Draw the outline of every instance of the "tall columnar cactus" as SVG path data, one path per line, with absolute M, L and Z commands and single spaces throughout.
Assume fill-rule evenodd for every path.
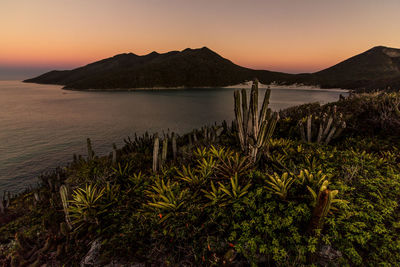
M 167 160 L 168 153 L 169 135 L 170 134 L 164 134 L 164 138 L 160 140 L 160 139 L 157 133 L 154 135 L 153 150 L 153 171 L 156 172 L 160 169 Z M 175 133 L 172 133 L 171 137 L 172 141 L 172 152 L 174 159 L 175 160 L 177 156 L 177 150 L 176 137 Z M 161 149 L 160 147 L 161 144 Z
M 163 140 L 163 143 L 161 157 L 161 163 L 163 163 L 167 160 L 168 142 L 168 137 L 165 136 Z
M 238 134 L 239 140 L 241 147 L 243 151 L 247 152 L 247 142 L 248 144 L 247 127 L 248 123 L 247 119 L 244 119 L 245 116 L 242 115 L 240 107 L 240 92 L 235 90 L 234 94 L 235 106 L 234 105 Z M 247 102 L 245 102 L 247 100 L 243 100 L 246 106 L 247 107 Z M 243 88 L 242 92 L 246 93 L 244 89 Z M 243 108 L 244 112 L 247 108 Z
M 67 224 L 70 230 L 71 228 L 72 230 L 72 225 L 69 214 L 68 205 L 68 189 L 65 185 L 61 185 L 60 190 L 60 195 L 62 202 L 63 208 L 65 215 L 65 219 Z
M 271 89 L 268 88 L 264 96 L 263 104 L 260 111 L 258 111 L 258 81 L 254 80 L 250 94 L 250 101 L 248 106 L 247 101 L 247 94 L 245 89 L 242 89 L 241 92 L 237 91 L 234 92 L 234 106 L 236 121 L 236 125 L 241 149 L 251 157 L 254 163 L 256 161 L 259 155 L 260 151 L 268 152 L 268 143 L 276 126 L 276 124 L 279 118 L 278 113 L 272 111 L 268 108 Z
M 34 200 L 36 203 L 40 202 L 41 198 L 40 197 L 40 192 L 39 191 L 35 192 L 34 192 L 33 196 L 34 194 Z
M 175 133 L 172 133 L 172 147 L 173 159 L 176 160 L 177 156 L 177 148 L 176 137 Z
M 112 163 L 115 164 L 116 164 L 117 160 L 117 148 L 115 143 L 113 144 L 112 157 Z
M 91 142 L 90 138 L 87 138 L 87 143 L 88 159 L 89 161 L 93 160 L 94 154 L 93 150 L 92 149 Z
M 0 198 L 0 214 L 5 214 L 6 211 L 10 204 L 11 200 L 10 192 L 8 192 L 8 195 L 5 191 L 2 198 Z
M 346 127 L 346 123 L 343 117 L 343 113 L 337 112 L 336 106 L 332 107 L 332 111 L 330 107 L 325 111 L 318 115 L 310 115 L 306 117 L 299 121 L 299 128 L 301 137 L 304 142 L 313 142 L 314 139 L 316 143 L 323 143 L 327 144 L 333 139 L 338 137 Z M 318 129 L 318 131 L 313 134 L 312 129 Z M 307 129 L 305 132 L 304 125 L 305 123 Z
M 153 172 L 157 172 L 158 168 L 158 164 L 159 144 L 159 139 L 158 134 L 155 134 L 154 139 L 153 156 Z
M 193 139 L 194 143 L 197 143 L 198 142 L 196 133 L 197 131 L 198 130 L 194 130 L 193 133 Z

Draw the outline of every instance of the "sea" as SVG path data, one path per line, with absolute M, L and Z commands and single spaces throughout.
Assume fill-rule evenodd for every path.
M 166 131 L 182 134 L 205 125 L 220 123 L 224 120 L 230 122 L 234 119 L 233 100 L 234 88 L 204 88 L 160 90 L 118 91 L 113 92 L 103 91 L 77 91 L 63 90 L 61 86 L 25 83 L 18 81 L 0 81 L 0 198 L 5 190 L 14 193 L 21 192 L 29 186 L 35 186 L 38 182 L 38 175 L 71 162 L 74 154 L 86 156 L 86 139 L 90 138 L 96 155 L 106 155 L 111 152 L 113 142 L 120 148 L 124 143 L 124 139 L 135 134 L 152 133 Z M 336 90 L 279 88 L 271 90 L 270 107 L 276 111 L 305 103 L 318 102 L 322 104 L 338 100 L 340 94 L 346 95 L 346 91 Z M 260 96 L 264 95 L 265 89 L 260 89 Z

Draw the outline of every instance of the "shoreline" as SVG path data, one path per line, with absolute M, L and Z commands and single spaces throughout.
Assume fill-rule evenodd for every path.
M 61 88 L 62 90 L 75 91 L 103 92 L 115 92 L 148 91 L 175 90 L 205 89 L 251 89 L 252 82 L 250 81 L 238 84 L 226 86 L 205 86 L 187 87 L 183 86 L 173 87 L 150 87 L 128 88 L 118 88 L 96 89 L 97 88 L 83 89 L 71 88 L 63 87 L 63 85 L 57 84 L 47 84 L 31 82 L 20 81 L 24 83 L 29 83 L 45 85 L 53 85 L 62 86 Z M 327 91 L 348 93 L 354 90 L 351 89 L 337 88 L 322 88 L 318 85 L 291 84 L 287 85 L 282 85 L 274 83 L 269 84 L 265 84 L 259 83 L 259 89 L 275 89 L 292 90 L 323 91 Z
M 194 87 L 182 87 L 184 86 L 176 87 L 152 87 L 130 88 L 124 88 L 102 89 L 83 89 L 67 88 L 63 87 L 62 90 L 77 91 L 102 92 L 123 92 L 146 91 L 152 91 L 175 90 L 180 90 L 203 89 L 251 89 L 251 85 L 245 84 L 240 84 L 220 87 L 216 86 L 200 87 L 202 86 Z M 322 88 L 318 86 L 298 85 L 300 84 L 284 85 L 270 84 L 268 85 L 259 83 L 259 89 L 266 89 L 277 90 L 275 89 L 284 90 L 293 90 L 316 91 L 323 91 L 340 92 L 347 93 L 351 91 L 350 89 L 334 88 Z

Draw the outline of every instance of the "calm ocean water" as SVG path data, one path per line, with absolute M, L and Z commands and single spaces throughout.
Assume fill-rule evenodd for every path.
M 123 143 L 123 139 L 136 133 L 141 134 L 146 131 L 155 132 L 169 129 L 178 133 L 182 133 L 204 125 L 233 119 L 233 89 L 201 89 L 123 92 L 86 92 L 62 90 L 60 86 L 27 84 L 16 81 L 0 81 L 0 192 L 6 190 L 17 192 L 37 182 L 37 174 L 67 163 L 71 161 L 73 153 L 85 155 L 87 137 L 91 138 L 93 147 L 97 155 L 103 155 L 110 152 L 114 142 L 120 147 Z M 285 89 L 272 89 L 270 108 L 277 110 L 304 103 L 313 102 L 325 103 L 338 100 L 340 92 L 336 91 Z M 265 91 L 261 89 L 260 96 Z

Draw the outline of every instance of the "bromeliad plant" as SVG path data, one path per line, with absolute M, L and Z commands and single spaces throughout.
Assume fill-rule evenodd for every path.
M 189 165 L 187 168 L 186 166 L 182 166 L 182 170 L 180 171 L 178 170 L 177 172 L 180 179 L 188 183 L 193 187 L 199 187 L 206 183 L 207 181 L 208 176 L 204 176 L 198 173 L 198 170 L 192 170 Z
M 121 163 L 117 163 L 119 164 L 115 167 L 112 167 L 113 175 L 118 184 L 125 184 L 133 168 L 130 162 L 125 163 L 127 164 L 121 166 Z
M 191 166 L 185 167 L 187 166 L 182 166 L 182 171 L 178 170 L 177 172 L 180 179 L 188 183 L 194 188 L 199 188 L 205 184 L 213 174 L 214 170 L 216 166 L 216 160 L 212 157 L 207 157 L 209 158 L 204 158 L 197 160 L 197 165 L 193 171 L 190 167 Z
M 214 157 L 220 160 L 225 160 L 229 158 L 233 155 L 233 151 L 232 151 L 228 148 L 223 147 L 217 148 L 213 146 L 211 146 L 209 150 L 209 154 Z
M 210 201 L 205 205 L 208 206 L 212 206 L 216 205 L 220 207 L 223 207 L 227 205 L 228 204 L 227 202 L 226 195 L 221 189 L 221 187 L 216 187 L 212 181 L 211 184 L 211 191 L 208 191 L 203 189 L 201 190 L 204 194 L 204 197 L 208 199 Z
M 187 212 L 184 208 L 190 195 L 188 189 L 180 190 L 179 186 L 177 182 L 172 182 L 169 180 L 165 183 L 163 179 L 158 179 L 154 181 L 154 185 L 150 186 L 150 189 L 145 191 L 146 195 L 151 199 L 146 205 L 145 203 L 145 208 L 148 208 L 153 211 L 157 211 L 160 218 L 159 222 L 162 223 L 170 218 L 175 217 L 186 214 Z
M 288 192 L 292 185 L 295 180 L 294 175 L 291 173 L 285 172 L 280 176 L 276 173 L 272 174 L 274 175 L 267 174 L 266 180 L 265 180 L 267 184 L 265 187 L 266 189 L 279 196 L 282 200 L 286 200 L 288 193 Z
M 68 211 L 74 231 L 78 231 L 82 228 L 86 228 L 91 231 L 91 226 L 98 226 L 100 222 L 100 218 L 104 213 L 108 212 L 108 209 L 112 203 L 104 201 L 105 199 L 106 190 L 111 190 L 106 187 L 100 188 L 95 185 L 86 185 L 85 188 L 79 188 L 75 190 L 72 194 L 72 200 L 69 201 Z
M 254 165 L 251 159 L 247 156 L 240 156 L 239 152 L 235 154 L 222 157 L 219 158 L 218 164 L 216 167 L 217 175 L 219 179 L 230 179 L 231 177 L 238 176 L 242 177 L 249 173 L 253 167 Z
M 239 186 L 238 174 L 235 174 L 234 176 L 230 178 L 230 186 L 225 185 L 220 182 L 218 183 L 221 191 L 224 193 L 233 201 L 237 200 L 241 198 L 248 193 L 248 189 L 252 186 L 250 182 L 243 186 Z
M 327 175 L 323 174 L 322 170 L 317 171 L 319 172 L 314 173 L 307 169 L 303 169 L 305 170 L 301 170 L 298 176 L 297 176 L 301 184 L 307 183 L 309 185 L 318 184 L 318 185 L 322 184 L 326 179 L 327 181 Z

